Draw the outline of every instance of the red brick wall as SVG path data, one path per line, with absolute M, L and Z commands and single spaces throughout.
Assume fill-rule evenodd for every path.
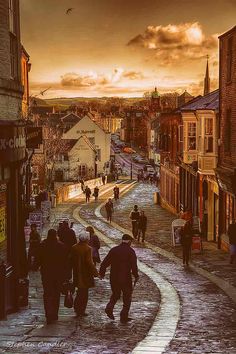
M 219 122 L 220 140 L 221 142 L 219 150 L 219 166 L 224 167 L 230 167 L 228 168 L 236 167 L 236 26 L 234 29 L 224 34 L 220 39 L 220 117 Z M 228 108 L 231 109 L 231 149 L 230 153 L 226 152 L 224 144 L 226 138 L 225 134 L 226 126 L 226 117 Z M 232 80 L 229 82 L 227 82 L 227 61 L 228 41 L 229 37 L 233 37 L 232 62 Z

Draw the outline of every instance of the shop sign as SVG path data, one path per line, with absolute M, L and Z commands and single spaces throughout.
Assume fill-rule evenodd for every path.
M 7 219 L 6 206 L 7 201 L 6 194 L 7 188 L 6 184 L 1 184 L 0 187 L 0 243 L 4 241 L 6 238 L 6 217 Z
M 38 148 L 41 143 L 42 145 L 42 127 L 37 127 L 27 126 L 26 129 L 26 147 L 31 149 Z
M 25 156 L 26 140 L 24 127 L 20 126 L 2 125 L 0 127 L 0 158 L 1 162 L 11 162 L 23 159 Z

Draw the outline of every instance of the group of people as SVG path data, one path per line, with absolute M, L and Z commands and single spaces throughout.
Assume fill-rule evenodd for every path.
M 41 275 L 44 292 L 43 296 L 45 313 L 47 324 L 53 323 L 58 320 L 58 314 L 60 303 L 60 296 L 62 291 L 65 291 L 65 284 L 68 284 L 67 292 L 73 292 L 77 287 L 76 296 L 73 302 L 74 310 L 77 316 L 82 317 L 87 316 L 86 309 L 88 301 L 89 289 L 95 286 L 94 278 L 104 279 L 106 270 L 110 266 L 110 281 L 112 293 L 109 301 L 105 309 L 106 314 L 110 319 L 114 319 L 113 309 L 121 294 L 123 295 L 123 307 L 120 313 L 120 321 L 123 323 L 130 321 L 129 312 L 132 297 L 133 285 L 132 275 L 136 284 L 138 277 L 137 258 L 135 252 L 131 247 L 132 237 L 127 234 L 123 235 L 121 244 L 111 249 L 102 262 L 98 272 L 96 264 L 101 262 L 99 253 L 100 245 L 99 237 L 95 233 L 93 227 L 88 226 L 85 231 L 80 233 L 77 240 L 74 230 L 70 228 L 67 221 L 64 221 L 57 231 L 54 229 L 50 229 L 46 239 L 39 243 L 38 252 L 38 264 L 40 268 Z
M 138 182 L 143 181 L 141 182 L 148 183 L 158 185 L 159 181 L 159 178 L 157 173 L 156 172 L 154 173 L 149 173 L 142 170 L 138 172 L 137 177 Z
M 147 217 L 145 214 L 144 210 L 139 211 L 138 205 L 134 205 L 133 210 L 131 211 L 129 216 L 131 220 L 132 227 L 132 231 L 133 237 L 139 241 L 140 241 L 140 238 L 142 238 L 142 242 L 145 242 L 145 239 L 147 227 Z

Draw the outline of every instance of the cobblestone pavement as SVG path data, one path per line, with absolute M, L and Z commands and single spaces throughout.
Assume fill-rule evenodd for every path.
M 166 348 L 162 350 L 162 340 L 158 344 L 153 333 L 158 333 L 165 325 L 165 330 L 162 334 L 164 343 L 173 327 L 173 316 L 171 312 L 163 313 L 161 309 L 165 308 L 165 292 L 169 291 L 168 287 L 161 289 L 161 303 L 159 291 L 152 280 L 142 273 L 134 292 L 131 314 L 134 320 L 127 325 L 122 325 L 117 321 L 109 321 L 104 314 L 104 308 L 110 293 L 108 277 L 103 281 L 96 280 L 97 287 L 91 290 L 88 308 L 89 316 L 84 319 L 76 319 L 72 311 L 61 307 L 59 320 L 57 324 L 45 326 L 42 302 L 42 289 L 38 273 L 31 273 L 30 307 L 17 314 L 10 315 L 7 321 L 0 322 L 0 353 L 88 353 L 123 354 L 132 352 L 136 353 L 197 354 L 211 353 L 216 354 L 236 354 L 236 306 L 229 297 L 213 283 L 189 269 L 185 269 L 180 265 L 150 249 L 146 248 L 142 245 L 134 244 L 139 259 L 144 267 L 148 266 L 160 279 L 164 279 L 176 289 L 178 295 L 173 302 L 173 310 L 179 301 L 181 305 L 177 328 L 173 339 Z M 148 185 L 143 185 L 143 194 L 141 185 L 137 185 L 117 202 L 115 206 L 115 221 L 125 227 L 130 229 L 130 223 L 127 216 L 134 203 L 141 205 L 147 212 L 150 226 L 148 237 L 149 242 L 162 242 L 162 247 L 169 247 L 165 239 L 170 240 L 170 225 L 172 217 L 168 212 L 152 204 L 152 195 L 154 188 Z M 72 220 L 72 212 L 80 207 L 80 216 L 88 223 L 92 224 L 107 237 L 117 243 L 120 239 L 122 232 L 107 223 L 99 217 L 97 211 L 100 203 L 83 204 L 80 199 L 58 207 L 55 211 L 54 221 L 62 215 L 68 215 Z M 101 258 L 107 253 L 108 247 L 102 241 Z M 83 226 L 77 223 L 75 227 L 76 232 L 82 230 Z M 100 197 L 100 202 L 108 198 L 109 192 Z M 155 219 L 156 211 L 158 218 L 158 233 Z M 118 317 L 118 308 L 114 314 Z M 150 336 L 146 336 L 151 327 Z
M 96 280 L 96 287 L 90 290 L 90 296 L 87 311 L 90 315 L 83 319 L 77 319 L 74 315 L 73 310 L 64 308 L 62 297 L 58 323 L 50 325 L 45 324 L 43 305 L 42 301 L 43 291 L 41 285 L 40 275 L 37 271 L 30 274 L 30 290 L 29 307 L 16 314 L 9 315 L 7 321 L 0 322 L 0 353 L 71 353 L 75 354 L 80 353 L 86 353 L 123 354 L 131 352 L 138 342 L 144 338 L 148 332 L 154 320 L 158 310 L 160 301 L 160 296 L 158 288 L 155 285 L 146 275 L 140 273 L 140 283 L 137 290 L 134 293 L 131 311 L 131 315 L 134 314 L 135 321 L 127 325 L 122 325 L 118 320 L 114 321 L 110 321 L 104 313 L 104 309 L 110 295 L 109 277 L 102 281 Z M 73 210 L 84 200 L 80 200 L 58 206 L 53 213 L 52 222 L 44 228 L 44 236 L 50 226 L 55 226 L 60 218 L 68 217 L 71 221 L 75 221 L 74 228 L 77 234 L 84 228 L 72 218 Z M 102 242 L 101 253 L 101 259 L 108 253 L 108 247 Z M 113 313 L 119 319 L 120 304 Z M 88 208 L 99 205 L 92 202 L 91 204 L 82 206 Z

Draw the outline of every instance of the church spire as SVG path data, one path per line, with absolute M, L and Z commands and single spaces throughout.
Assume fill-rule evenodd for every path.
M 209 93 L 210 93 L 210 81 L 209 70 L 209 66 L 208 62 L 209 56 L 207 55 L 206 73 L 205 75 L 204 82 L 204 96 Z

